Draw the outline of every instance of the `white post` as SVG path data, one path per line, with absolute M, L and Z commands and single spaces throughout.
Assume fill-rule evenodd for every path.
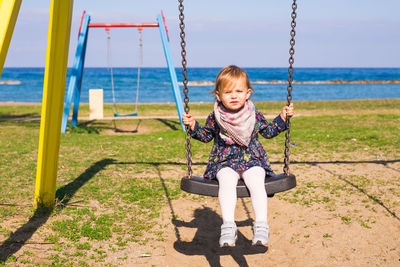
M 103 119 L 103 89 L 89 89 L 89 110 L 90 108 L 89 118 L 90 120 L 95 119 Z

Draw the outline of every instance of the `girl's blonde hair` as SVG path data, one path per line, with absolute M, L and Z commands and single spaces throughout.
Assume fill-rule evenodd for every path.
M 221 91 L 221 89 L 225 87 L 225 86 L 233 81 L 240 79 L 245 79 L 246 86 L 254 92 L 254 90 L 251 85 L 250 81 L 246 72 L 242 69 L 241 68 L 234 65 L 230 65 L 228 66 L 223 68 L 219 73 L 216 78 L 215 86 L 211 93 L 215 95 L 217 93 Z

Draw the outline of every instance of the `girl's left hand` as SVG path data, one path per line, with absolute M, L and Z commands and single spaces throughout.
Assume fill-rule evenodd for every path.
M 280 115 L 283 120 L 285 121 L 287 116 L 288 118 L 289 116 L 289 118 L 293 116 L 294 114 L 294 107 L 292 102 L 289 106 L 284 106 L 282 109 L 282 111 Z

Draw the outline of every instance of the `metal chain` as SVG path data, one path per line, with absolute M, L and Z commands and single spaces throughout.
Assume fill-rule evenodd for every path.
M 189 113 L 190 110 L 189 105 L 188 89 L 187 85 L 188 83 L 187 74 L 187 70 L 186 66 L 187 64 L 186 57 L 186 53 L 185 46 L 186 48 L 185 36 L 185 32 L 184 15 L 183 10 L 184 12 L 183 0 L 179 0 L 179 9 L 180 13 L 179 15 L 180 25 L 181 33 L 180 31 L 181 43 L 182 70 L 183 78 L 184 105 L 185 113 Z M 187 174 L 187 178 L 192 178 L 192 172 L 191 145 L 190 141 L 191 137 L 189 133 L 189 128 L 190 127 L 186 126 L 186 142 Z
M 140 27 L 138 28 L 139 36 L 139 56 L 138 65 L 137 78 L 137 82 L 136 101 L 134 114 L 138 112 L 138 106 L 139 94 L 140 84 L 141 68 L 143 64 L 143 43 L 142 28 Z
M 289 61 L 289 66 L 288 70 L 289 74 L 288 78 L 287 95 L 287 105 L 289 106 L 291 102 L 292 98 L 291 92 L 292 92 L 293 73 L 294 53 L 295 39 L 294 39 L 296 34 L 295 29 L 296 24 L 295 20 L 297 15 L 296 12 L 297 7 L 296 0 L 293 0 L 291 18 L 292 18 L 290 36 L 291 36 L 289 54 L 290 54 Z M 285 153 L 283 172 L 284 170 L 285 175 L 289 175 L 290 173 L 289 167 L 290 161 L 289 157 L 291 152 L 289 151 L 290 145 L 290 118 L 286 116 L 286 124 L 287 130 L 285 136 L 286 137 L 284 155 Z
M 114 83 L 113 70 L 112 62 L 111 43 L 111 39 L 110 30 L 109 28 L 105 28 L 107 35 L 107 68 L 110 72 L 111 82 L 112 91 L 113 103 L 113 108 L 114 114 L 116 114 L 118 113 L 116 104 L 115 91 Z

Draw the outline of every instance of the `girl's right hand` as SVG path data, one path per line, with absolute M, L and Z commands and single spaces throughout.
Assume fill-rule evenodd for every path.
M 188 113 L 184 113 L 182 116 L 182 121 L 184 125 L 189 126 L 192 131 L 194 130 L 195 125 L 195 121 L 192 115 Z
M 280 115 L 282 119 L 282 120 L 286 121 L 287 116 L 288 117 L 292 117 L 294 114 L 294 109 L 293 102 L 288 106 L 284 106 L 282 109 L 282 111 Z

